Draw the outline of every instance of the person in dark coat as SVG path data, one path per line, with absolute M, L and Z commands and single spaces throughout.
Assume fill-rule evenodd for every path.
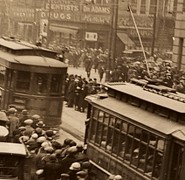
M 74 100 L 75 110 L 76 110 L 80 111 L 79 100 L 80 102 L 81 90 L 81 85 L 78 79 L 75 79 L 76 84 L 75 85 L 75 95 Z
M 43 169 L 44 169 L 44 175 L 43 173 L 44 179 L 45 180 L 55 180 L 59 179 L 61 174 L 60 171 L 60 167 L 59 163 L 58 163 L 56 158 L 54 154 L 53 154 L 49 156 L 51 157 L 50 158 L 48 162 L 46 162 L 46 163 Z
M 19 126 L 24 126 L 24 122 L 25 120 L 30 118 L 30 116 L 28 110 L 24 109 L 23 109 L 20 114 L 19 117 Z
M 78 162 L 74 162 L 74 164 L 73 162 L 69 168 L 69 173 L 68 171 L 69 176 L 69 180 L 78 180 L 77 177 L 77 171 L 78 173 L 81 169 L 81 164 Z
M 86 103 L 85 98 L 88 94 L 88 90 L 89 90 L 88 86 L 88 82 L 85 80 L 84 79 L 83 84 L 81 90 L 80 99 L 79 104 L 80 102 L 79 107 L 80 105 L 80 110 L 81 112 L 85 112 L 85 110 L 87 106 L 87 101 Z
M 74 103 L 75 91 L 75 81 L 74 77 L 72 77 L 70 83 L 69 84 L 68 91 L 67 95 L 68 93 L 68 104 L 67 102 L 68 107 L 73 107 Z
M 90 78 L 91 71 L 93 64 L 92 57 L 91 56 L 87 56 L 87 58 L 85 60 L 85 70 L 87 74 L 87 77 Z

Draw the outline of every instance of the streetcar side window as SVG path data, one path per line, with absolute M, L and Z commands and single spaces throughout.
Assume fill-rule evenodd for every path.
M 154 134 L 148 131 L 128 122 L 125 120 L 114 116 L 102 111 L 97 108 L 93 108 L 93 112 L 92 119 L 90 124 L 91 128 L 90 134 L 90 142 L 96 146 L 102 149 L 109 154 L 118 158 L 126 163 L 131 166 L 146 174 L 146 176 L 153 177 L 157 179 L 160 176 L 163 159 L 164 153 L 166 148 L 166 143 L 165 139 Z M 107 162 L 101 164 L 104 168 L 108 170 L 107 167 Z M 105 161 L 105 156 L 104 158 L 100 161 Z M 112 165 L 110 163 L 109 167 Z
M 30 72 L 22 71 L 18 71 L 17 74 L 16 89 L 22 91 L 28 91 L 30 87 L 31 77 L 31 76 Z

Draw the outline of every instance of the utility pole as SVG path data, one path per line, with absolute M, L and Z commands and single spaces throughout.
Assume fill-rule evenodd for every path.
M 154 9 L 153 24 L 153 30 L 152 41 L 151 52 L 151 56 L 154 56 L 155 43 L 156 33 L 156 27 L 157 13 L 158 0 L 155 0 L 155 4 L 154 7 L 155 5 Z
M 46 47 L 48 48 L 49 47 L 50 39 L 50 27 L 51 13 L 51 0 L 48 0 L 49 5 L 48 16 L 47 29 L 47 38 Z
M 33 38 L 32 37 L 33 40 L 34 45 L 37 41 L 37 34 L 38 36 L 37 32 L 38 34 L 37 29 L 37 1 L 34 1 L 34 17 L 33 28 L 33 32 L 32 36 Z
M 114 67 L 116 51 L 116 46 L 117 30 L 118 13 L 118 0 L 114 0 L 112 4 L 111 5 L 111 21 L 110 26 L 109 43 L 109 55 L 107 65 L 107 72 L 106 76 L 107 78 L 105 79 L 109 80 L 109 71 Z
M 109 69 L 112 69 L 113 68 L 115 63 L 116 49 L 116 44 L 117 34 L 117 30 L 118 14 L 118 0 L 114 0 L 113 5 L 112 19 L 111 30 L 112 28 L 112 33 L 111 38 L 112 36 L 111 43 L 111 52 L 110 50 L 111 56 L 110 54 L 111 59 L 110 63 L 109 67 L 110 65 Z

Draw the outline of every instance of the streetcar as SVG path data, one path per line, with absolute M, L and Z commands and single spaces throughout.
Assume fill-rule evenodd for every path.
M 1 37 L 0 40 L 0 108 L 5 110 L 11 107 L 15 107 L 19 111 L 25 109 L 29 111 L 30 115 L 39 114 L 43 119 L 46 126 L 50 127 L 54 127 L 58 126 L 61 122 L 62 109 L 64 97 L 65 84 L 65 80 L 67 71 L 67 65 L 57 59 L 57 53 L 51 50 L 35 45 L 22 41 L 16 39 L 12 37 Z
M 91 95 L 85 98 L 88 103 L 87 120 L 85 141 L 87 145 L 87 153 L 92 165 L 92 179 L 100 180 L 106 180 L 112 174 L 118 174 L 122 176 L 124 180 L 183 180 L 185 176 L 185 95 L 177 92 L 174 89 L 166 87 L 157 82 L 133 79 L 130 83 L 124 82 L 112 82 L 105 84 L 107 91 L 107 96 L 101 95 Z

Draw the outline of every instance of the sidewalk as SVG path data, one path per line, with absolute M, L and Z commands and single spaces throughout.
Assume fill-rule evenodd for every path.
M 61 127 L 60 134 L 60 140 L 61 142 L 68 133 L 70 137 L 67 137 L 69 138 L 71 137 L 73 139 L 78 143 L 78 142 L 82 143 L 84 141 L 85 129 L 85 125 L 86 113 L 78 112 L 80 111 L 75 111 L 74 108 L 72 108 L 66 107 L 65 102 L 64 102 L 62 118 L 62 123 L 60 127 Z

